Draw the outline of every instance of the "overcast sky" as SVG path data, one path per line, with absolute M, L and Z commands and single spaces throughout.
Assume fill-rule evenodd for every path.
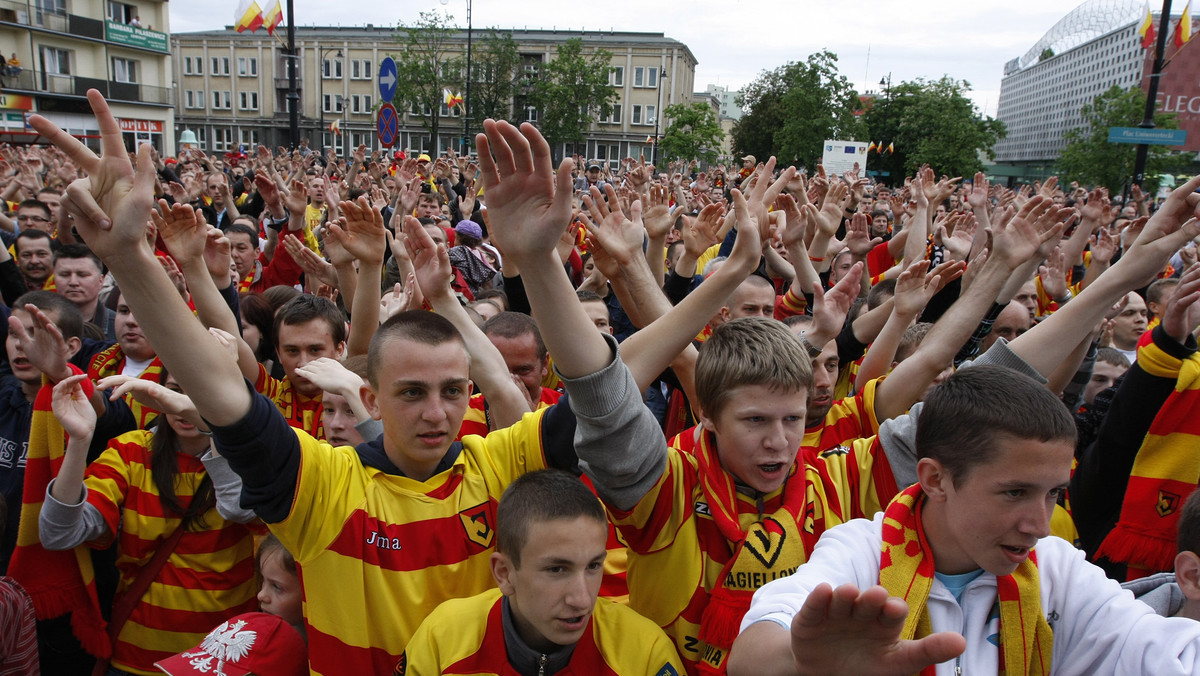
M 1022 55 L 1081 0 L 1026 0 L 1016 3 L 978 3 L 961 0 L 842 0 L 838 2 L 735 0 L 581 0 L 476 0 L 473 5 L 473 27 L 607 29 L 662 33 L 687 45 L 699 61 L 695 79 L 697 90 L 711 83 L 737 88 L 753 80 L 759 73 L 826 48 L 838 55 L 840 70 L 859 90 L 878 89 L 879 80 L 891 73 L 893 83 L 917 78 L 936 79 L 944 75 L 970 82 L 977 107 L 989 115 L 995 114 L 1004 62 Z M 414 22 L 421 10 L 448 10 L 458 24 L 465 27 L 466 0 L 449 0 L 447 4 L 407 0 L 381 2 L 313 0 L 294 0 L 298 25 L 393 25 Z M 178 32 L 219 29 L 232 24 L 237 0 L 204 0 L 169 2 L 171 31 Z

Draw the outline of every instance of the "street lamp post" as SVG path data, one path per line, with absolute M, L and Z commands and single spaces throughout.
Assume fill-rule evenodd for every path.
M 652 147 L 652 154 L 651 163 L 657 169 L 657 160 L 659 137 L 659 124 L 663 115 L 662 106 L 662 81 L 667 78 L 667 72 L 665 68 L 661 68 L 657 85 L 658 93 L 658 104 L 654 121 L 655 127 L 654 137 Z
M 319 90 L 317 106 L 319 110 L 320 129 L 319 132 L 319 157 L 323 160 L 325 153 L 324 135 L 325 131 L 324 118 L 323 82 L 324 78 L 324 56 L 328 53 L 336 50 L 336 57 L 339 59 L 343 58 L 343 52 L 341 48 L 327 48 L 319 52 L 317 67 L 318 81 Z

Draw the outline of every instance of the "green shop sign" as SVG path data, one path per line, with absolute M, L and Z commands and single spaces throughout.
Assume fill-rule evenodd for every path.
M 166 33 L 146 29 L 112 21 L 106 21 L 106 39 L 111 42 L 132 47 L 154 50 L 164 52 L 168 52 L 168 37 Z

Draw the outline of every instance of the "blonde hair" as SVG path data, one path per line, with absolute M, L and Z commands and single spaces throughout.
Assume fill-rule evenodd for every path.
M 763 385 L 776 392 L 791 392 L 811 389 L 813 382 L 811 359 L 788 328 L 777 320 L 761 318 L 740 318 L 726 322 L 717 328 L 701 348 L 695 369 L 696 391 L 699 405 L 708 417 L 716 417 L 727 402 L 734 388 L 745 385 Z

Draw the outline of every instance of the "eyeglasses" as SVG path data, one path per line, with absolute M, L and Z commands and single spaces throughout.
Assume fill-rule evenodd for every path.
M 19 222 L 23 221 L 42 222 L 50 222 L 51 219 L 40 216 L 26 215 L 17 215 L 17 221 Z

